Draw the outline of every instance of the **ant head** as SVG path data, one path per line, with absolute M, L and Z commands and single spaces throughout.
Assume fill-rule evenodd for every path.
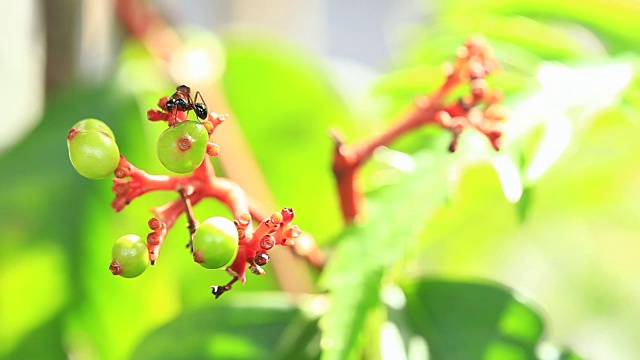
M 190 87 L 186 85 L 181 85 L 176 88 L 176 93 L 182 93 L 188 95 L 190 94 Z
M 207 106 L 203 103 L 195 103 L 193 107 L 197 117 L 202 120 L 205 120 L 208 116 L 208 111 Z

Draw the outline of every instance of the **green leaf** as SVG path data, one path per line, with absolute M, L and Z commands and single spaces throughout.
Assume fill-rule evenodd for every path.
M 527 219 L 530 210 L 535 197 L 535 192 L 533 187 L 528 186 L 523 188 L 523 192 L 521 197 L 516 206 L 516 210 L 520 223 L 524 223 Z
M 461 19 L 468 19 L 488 14 L 526 16 L 551 22 L 558 23 L 562 22 L 579 24 L 594 31 L 596 35 L 607 42 L 609 47 L 616 51 L 626 51 L 631 46 L 637 46 L 639 40 L 634 35 L 640 31 L 640 24 L 636 21 L 640 16 L 640 3 L 633 1 L 619 1 L 613 2 L 606 0 L 564 1 L 542 0 L 521 1 L 515 0 L 473 0 L 471 1 L 451 1 L 443 4 L 443 13 L 453 17 L 457 17 Z M 555 39 L 540 37 L 553 42 Z
M 44 323 L 39 327 L 35 329 L 22 339 L 22 341 L 14 348 L 12 352 L 2 359 L 9 360 L 14 359 L 18 360 L 23 359 L 68 359 L 69 357 L 63 345 L 64 343 L 62 333 L 62 323 L 60 313 L 59 315 Z
M 303 229 L 314 234 L 317 239 L 322 239 L 339 232 L 341 221 L 336 201 L 326 201 L 335 197 L 335 186 L 330 168 L 333 143 L 327 132 L 333 125 L 352 133 L 354 126 L 348 122 L 350 115 L 346 104 L 329 81 L 330 74 L 317 60 L 278 40 L 253 34 L 252 37 L 232 36 L 225 38 L 227 64 L 223 79 L 225 94 L 236 118 L 229 119 L 239 123 L 258 161 L 270 187 L 281 206 L 293 207 L 300 216 L 296 221 Z M 325 219 L 318 223 L 317 218 Z
M 331 307 L 321 320 L 323 332 L 323 359 L 346 359 L 357 356 L 358 335 L 364 331 L 365 321 L 368 315 L 380 302 L 378 295 L 383 274 L 400 259 L 408 254 L 415 245 L 417 238 L 430 216 L 443 202 L 446 189 L 445 175 L 447 155 L 438 156 L 431 154 L 423 153 L 416 156 L 417 169 L 405 177 L 403 182 L 385 187 L 370 196 L 367 221 L 349 228 L 338 238 L 337 245 L 321 277 L 321 285 L 329 290 Z
M 21 143 L 4 153 L 0 159 L 0 179 L 5 189 L 0 206 L 0 228 L 3 232 L 0 248 L 0 282 L 14 290 L 0 296 L 1 317 L 0 334 L 8 333 L 0 343 L 0 354 L 11 350 L 17 341 L 22 341 L 29 331 L 46 331 L 52 327 L 43 325 L 58 311 L 69 306 L 75 310 L 82 301 L 84 293 L 80 278 L 92 276 L 80 270 L 86 258 L 81 255 L 79 229 L 83 215 L 83 206 L 92 182 L 76 174 L 69 160 L 66 145 L 66 135 L 71 126 L 82 118 L 93 117 L 104 119 L 111 125 L 111 119 L 118 118 L 127 101 L 109 86 L 93 87 L 71 87 L 60 93 L 51 95 L 42 120 L 38 125 Z M 13 354 L 19 357 L 22 350 L 33 350 L 23 346 Z M 97 182 L 108 190 L 108 180 Z M 44 282 L 42 275 L 47 274 Z M 43 295 L 48 300 L 43 302 Z
M 143 126 L 151 126 L 127 89 L 108 82 L 94 87 L 82 86 L 72 87 L 51 96 L 43 118 L 31 134 L 0 158 L 0 178 L 7 190 L 0 207 L 0 227 L 3 231 L 3 240 L 0 244 L 0 281 L 16 291 L 0 295 L 0 308 L 13 310 L 1 315 L 0 334 L 5 334 L 0 342 L 0 355 L 12 351 L 17 357 L 30 358 L 20 352 L 34 350 L 24 346 L 14 349 L 31 331 L 43 331 L 38 335 L 44 338 L 53 327 L 42 325 L 60 310 L 63 326 L 54 331 L 64 335 L 66 349 L 71 353 L 86 353 L 87 357 L 112 358 L 125 358 L 141 336 L 158 323 L 165 322 L 177 312 L 175 285 L 168 276 L 127 282 L 112 276 L 107 270 L 112 242 L 125 231 L 144 235 L 148 230 L 146 223 L 150 216 L 147 210 L 153 195 L 116 215 L 109 206 L 112 197 L 110 180 L 91 181 L 77 174 L 69 161 L 66 145 L 66 135 L 72 125 L 82 118 L 93 117 L 103 120 L 113 129 L 121 151 L 143 168 L 155 154 L 155 148 L 140 139 Z M 164 308 L 162 312 L 145 305 L 149 292 L 163 298 L 155 304 Z
M 142 359 L 255 359 L 261 358 L 278 359 L 316 359 L 319 352 L 317 333 L 317 322 L 309 318 L 298 309 L 290 304 L 284 296 L 257 293 L 252 295 L 235 296 L 232 302 L 219 301 L 192 312 L 185 313 L 169 323 L 148 334 L 131 358 Z
M 556 358 L 559 360 L 583 360 L 584 358 L 580 356 L 571 350 L 569 349 L 563 349 L 559 356 Z
M 587 131 L 598 113 L 619 102 L 623 91 L 627 87 L 633 76 L 633 70 L 628 62 L 613 62 L 605 64 L 575 67 L 571 67 L 548 64 L 541 66 L 537 76 L 541 85 L 541 90 L 531 95 L 513 106 L 507 132 L 510 134 L 510 141 L 518 148 L 518 142 L 532 135 L 536 127 L 543 125 L 545 130 L 536 147 L 530 147 L 523 156 L 526 168 L 523 169 L 525 185 L 530 185 L 543 175 L 575 142 L 575 138 L 578 138 Z
M 432 359 L 535 359 L 537 345 L 543 332 L 544 324 L 540 315 L 510 289 L 497 284 L 477 282 L 461 282 L 428 278 L 403 286 L 407 298 L 406 317 L 415 332 L 426 339 Z

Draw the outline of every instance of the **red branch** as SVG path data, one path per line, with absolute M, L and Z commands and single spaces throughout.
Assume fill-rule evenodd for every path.
M 376 148 L 389 144 L 402 135 L 424 125 L 437 124 L 452 133 L 453 138 L 448 150 L 455 151 L 460 133 L 466 128 L 475 128 L 486 136 L 497 151 L 500 147 L 499 140 L 502 134 L 502 123 L 506 118 L 506 110 L 500 103 L 502 96 L 500 92 L 488 88 L 484 77 L 498 67 L 498 62 L 493 58 L 492 51 L 480 37 L 472 37 L 458 50 L 456 63 L 447 72 L 447 78 L 443 85 L 431 95 L 419 97 L 410 109 L 401 116 L 386 130 L 368 139 L 347 145 L 337 133 L 332 134 L 335 141 L 334 156 L 332 168 L 336 179 L 343 217 L 346 223 L 352 223 L 359 216 L 363 216 L 364 196 L 358 184 L 357 171 L 371 156 Z M 470 85 L 470 92 L 455 101 L 445 103 L 453 89 L 466 84 Z M 484 104 L 484 109 L 477 109 L 480 104 Z

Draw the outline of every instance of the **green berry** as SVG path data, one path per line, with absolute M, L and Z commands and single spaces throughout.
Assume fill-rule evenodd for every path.
M 191 172 L 197 168 L 202 162 L 204 158 L 207 144 L 209 138 L 208 133 L 204 126 L 198 122 L 194 121 L 184 121 L 172 127 L 170 127 L 161 134 L 157 142 L 157 155 L 161 163 L 169 170 L 178 173 L 186 173 Z
M 80 131 L 85 131 L 94 130 L 106 133 L 106 134 L 115 139 L 115 137 L 112 131 L 107 124 L 101 121 L 94 118 L 88 118 L 78 122 L 72 127 Z
M 139 236 L 132 234 L 128 234 L 117 239 L 112 249 L 112 261 L 110 265 L 110 269 L 114 275 L 121 275 L 122 277 L 129 278 L 137 277 L 145 271 L 150 262 L 148 250 L 146 244 Z
M 198 262 L 202 266 L 209 269 L 217 269 L 228 266 L 234 261 L 238 251 L 238 232 L 233 222 L 227 218 L 221 217 L 211 217 L 199 225 L 194 235 L 193 242 L 193 253 L 194 261 Z
M 121 156 L 112 131 L 107 125 L 98 120 L 92 119 L 85 119 L 75 124 L 68 133 L 67 142 L 70 161 L 78 173 L 85 177 L 96 180 L 104 178 L 110 175 L 117 167 Z

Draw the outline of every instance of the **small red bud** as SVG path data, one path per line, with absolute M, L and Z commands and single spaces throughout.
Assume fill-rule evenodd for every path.
M 241 214 L 237 220 L 239 226 L 245 229 L 247 228 L 251 221 L 251 217 L 249 214 L 245 213 L 246 214 Z
M 284 223 L 288 223 L 292 221 L 295 215 L 293 208 L 285 207 L 284 207 L 281 212 L 282 216 L 282 222 Z
M 109 269 L 112 273 L 114 275 L 118 275 L 122 274 L 123 270 L 119 262 L 114 260 L 110 264 Z
M 148 221 L 148 225 L 151 230 L 156 230 L 161 228 L 163 224 L 163 222 L 157 218 L 153 217 Z
M 167 96 L 163 96 L 165 97 L 160 98 L 157 105 L 158 105 L 158 107 L 166 111 L 166 103 L 169 99 L 169 97 Z
M 215 128 L 214 124 L 209 120 L 207 119 L 202 122 L 203 125 L 209 134 L 212 134 Z
M 207 155 L 211 156 L 212 157 L 219 155 L 220 149 L 218 145 L 212 142 L 208 142 L 207 144 L 206 151 Z
M 269 262 L 270 258 L 266 251 L 258 251 L 255 256 L 254 260 L 256 265 L 260 266 L 264 266 L 265 265 Z
M 147 244 L 150 245 L 159 245 L 160 243 L 160 238 L 158 234 L 154 232 L 150 233 L 149 233 L 147 237 Z
M 435 120 L 444 127 L 450 127 L 451 125 L 451 117 L 449 113 L 443 110 L 442 111 L 438 111 L 434 116 Z
M 456 51 L 456 57 L 460 59 L 466 59 L 469 55 L 469 51 L 468 47 L 460 46 Z
M 260 247 L 265 250 L 270 250 L 275 244 L 275 238 L 271 235 L 265 235 L 260 241 Z
M 283 220 L 283 215 L 280 213 L 273 213 L 270 218 L 272 223 L 275 225 L 279 225 Z

